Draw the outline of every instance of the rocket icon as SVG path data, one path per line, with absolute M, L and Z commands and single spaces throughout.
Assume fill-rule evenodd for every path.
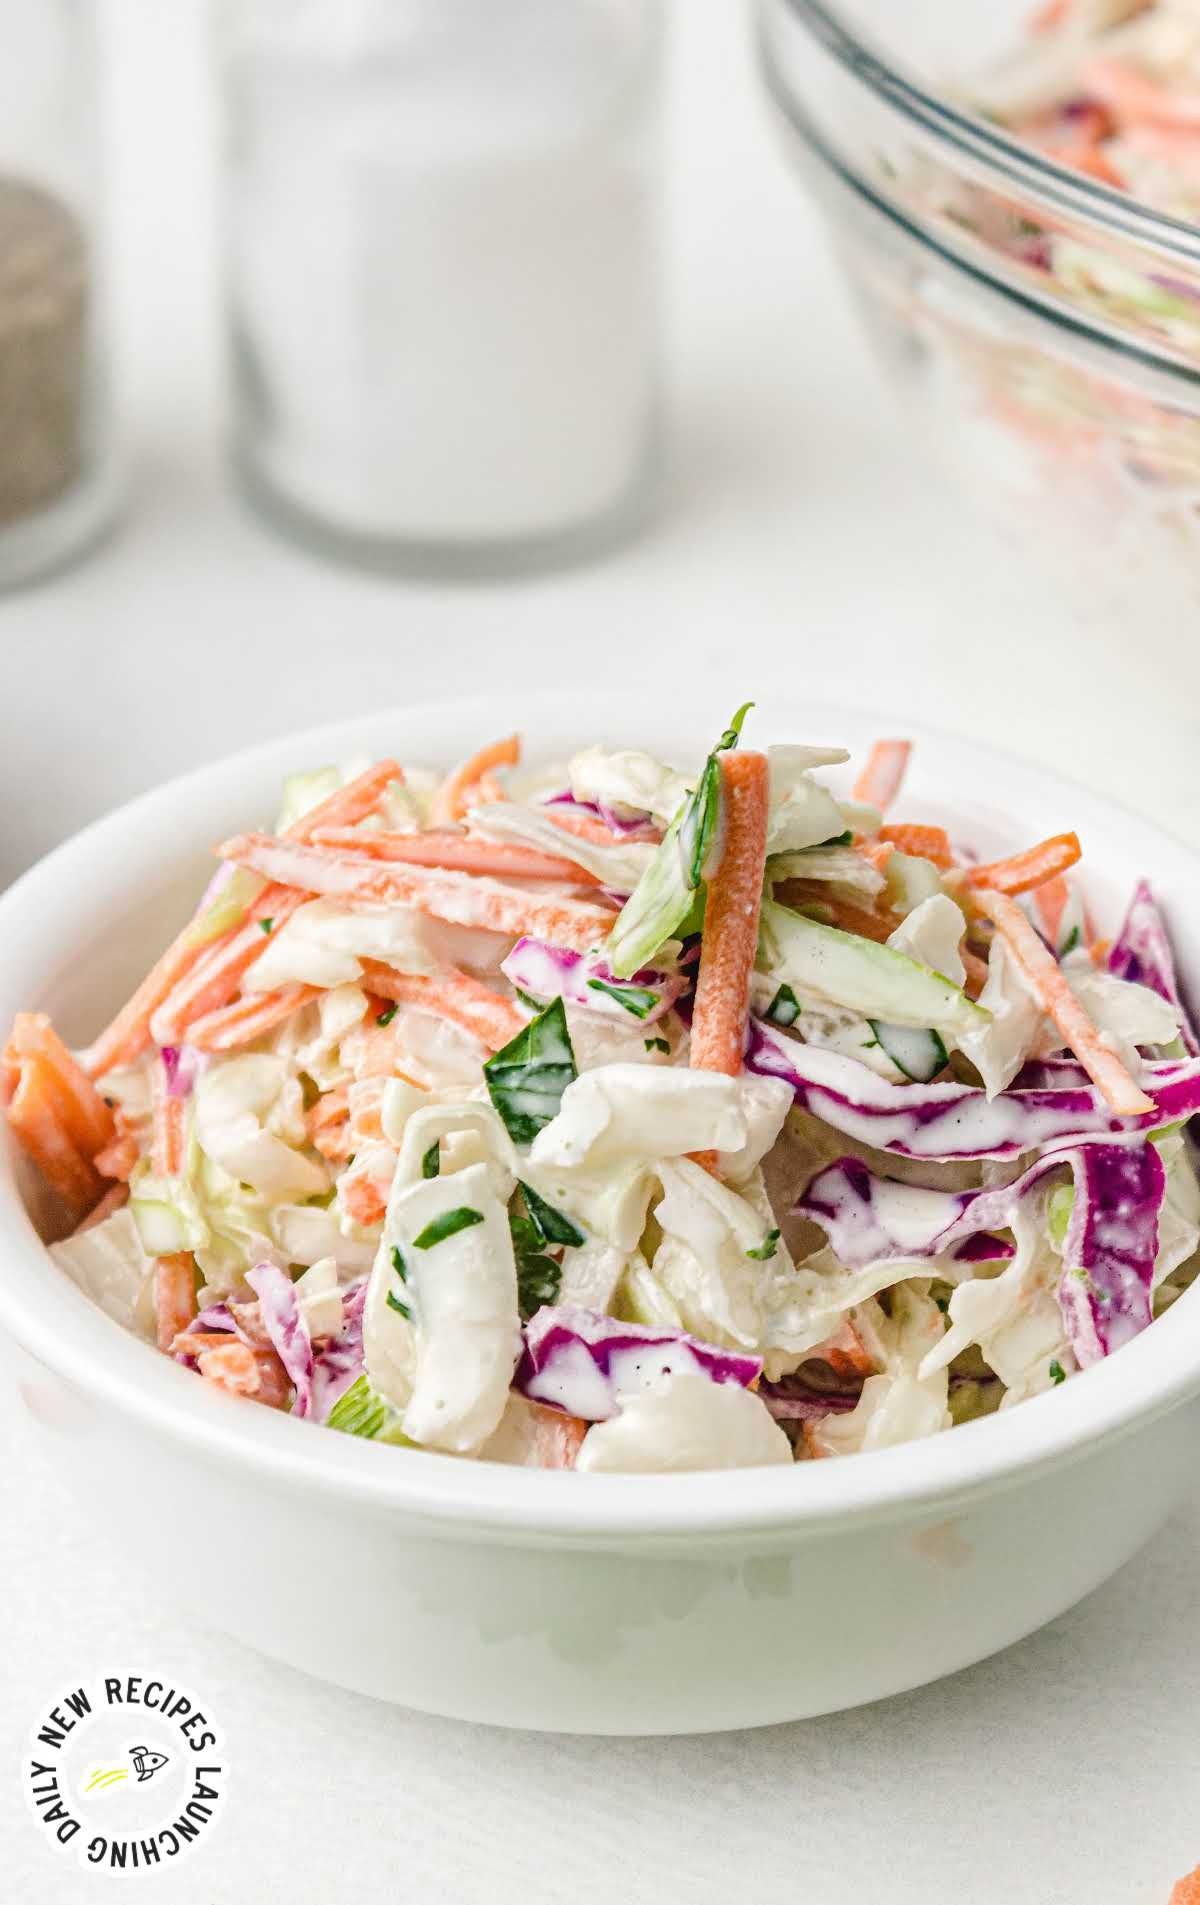
M 136 1746 L 129 1749 L 132 1763 L 139 1783 L 147 1781 L 168 1762 L 168 1756 L 155 1752 L 144 1746 Z

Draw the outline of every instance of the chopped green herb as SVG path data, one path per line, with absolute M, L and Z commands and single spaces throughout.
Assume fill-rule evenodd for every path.
M 392 1268 L 402 1283 L 407 1283 L 407 1268 L 403 1255 L 398 1246 L 393 1246 L 390 1253 Z M 408 1321 L 412 1322 L 412 1312 L 410 1306 L 392 1292 L 388 1291 L 386 1299 L 387 1306 L 396 1311 Z
M 440 1173 L 440 1143 L 436 1139 L 422 1157 L 421 1171 L 423 1179 L 432 1179 L 438 1177 Z
M 395 1016 L 398 1008 L 396 1004 L 392 1003 L 386 1007 L 378 1014 L 375 1022 L 377 1026 L 384 1027 L 391 1023 Z
M 594 978 L 586 982 L 588 988 L 602 993 L 612 998 L 636 1018 L 645 1019 L 653 1008 L 660 1003 L 660 995 L 651 989 L 625 985 L 616 985 Z
M 514 986 L 514 990 L 519 1001 L 529 1009 L 535 1012 L 540 1012 L 543 1008 L 543 1002 L 535 998 L 530 994 L 519 987 Z
M 484 1222 L 484 1214 L 472 1207 L 460 1206 L 443 1213 L 431 1220 L 413 1240 L 413 1247 L 422 1250 L 430 1249 L 464 1230 Z
M 782 1027 L 791 1026 L 800 1015 L 801 1007 L 790 985 L 782 984 L 777 991 L 766 1011 L 766 1018 L 771 1022 Z
M 842 833 L 820 843 L 821 848 L 830 848 L 846 846 L 850 845 L 853 839 L 853 830 L 847 829 Z
M 767 1233 L 760 1245 L 746 1250 L 745 1254 L 748 1258 L 758 1261 L 769 1261 L 775 1256 L 781 1233 L 777 1227 Z
M 261 931 L 265 934 L 269 935 L 272 930 L 274 922 L 273 917 L 267 917 L 259 920 L 259 924 Z
M 715 751 L 724 751 L 735 749 L 740 741 L 741 731 L 748 713 L 756 704 L 752 701 L 746 701 L 733 716 L 730 726 L 726 729 L 717 743 Z
M 657 1051 L 669 1053 L 671 1049 L 669 1041 L 664 1038 L 655 1036 L 644 1040 L 644 1046 L 647 1051 Z
M 547 1202 L 526 1183 L 521 1180 L 520 1187 L 529 1217 L 542 1242 L 580 1248 L 586 1241 L 584 1233 L 563 1213 L 557 1210 Z
M 1064 956 L 1077 948 L 1081 942 L 1081 932 L 1077 923 L 1071 929 L 1062 947 L 1060 956 Z
M 563 1000 L 558 997 L 525 1026 L 508 1045 L 484 1063 L 483 1067 L 491 1100 L 515 1144 L 530 1144 L 540 1130 L 557 1115 L 564 1090 L 577 1076 Z
M 1066 1379 L 1066 1373 L 1059 1361 L 1055 1359 L 1050 1363 L 1048 1372 L 1052 1383 L 1056 1385 L 1063 1383 Z
M 526 1320 L 544 1305 L 553 1304 L 558 1296 L 561 1282 L 561 1266 L 551 1258 L 542 1255 L 517 1259 L 517 1289 L 520 1314 Z
M 934 1297 L 935 1306 L 943 1315 L 948 1314 L 949 1308 L 949 1303 L 948 1299 L 942 1296 Z

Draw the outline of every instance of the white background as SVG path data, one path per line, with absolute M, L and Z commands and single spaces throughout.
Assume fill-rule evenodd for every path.
M 1074 618 L 921 479 L 868 361 L 814 219 L 773 145 L 754 86 L 746 16 L 731 0 L 694 0 L 677 23 L 672 136 L 671 469 L 659 519 L 640 541 L 595 569 L 503 590 L 398 588 L 321 566 L 268 537 L 223 486 L 211 135 L 198 0 L 110 0 L 119 363 L 132 464 L 128 514 L 119 537 L 84 568 L 0 606 L 0 881 L 102 809 L 161 778 L 256 738 L 337 715 L 520 679 L 667 692 L 673 672 L 713 681 L 714 713 L 778 685 L 871 703 L 900 729 L 907 714 L 966 729 L 1102 787 L 1194 838 L 1200 824 L 1193 709 L 1198 670 L 1191 626 Z M 776 1894 L 826 1905 L 857 1895 L 898 1905 L 1165 1905 L 1172 1879 L 1200 1859 L 1200 1661 L 1194 1617 L 1200 1562 L 1200 1489 L 1161 1539 L 1088 1603 L 1021 1647 L 950 1682 L 877 1708 L 759 1734 L 657 1742 L 546 1741 L 425 1719 L 335 1692 L 257 1659 L 170 1608 L 126 1565 L 100 1505 L 84 1516 L 26 1448 L 11 1401 L 3 1399 L 0 1493 L 0 1891 L 29 1905 L 74 1905 L 99 1885 L 47 1851 L 23 1815 L 15 1775 L 20 1736 L 48 1695 L 108 1662 L 194 1684 L 221 1718 L 237 1762 L 231 1812 L 208 1851 L 169 1876 L 125 1880 L 148 1896 L 189 1901 L 481 1901 L 560 1895 L 577 1905 Z

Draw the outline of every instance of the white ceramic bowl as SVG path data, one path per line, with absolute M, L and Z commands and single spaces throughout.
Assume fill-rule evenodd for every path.
M 45 1449 L 161 1581 L 173 1604 L 306 1671 L 373 1695 L 448 1715 L 522 1727 L 614 1733 L 701 1731 L 788 1720 L 870 1700 L 947 1674 L 1027 1634 L 1098 1585 L 1161 1525 L 1194 1463 L 1200 1419 L 1200 1286 L 1112 1361 L 1018 1409 L 903 1448 L 802 1466 L 688 1476 L 592 1476 L 531 1472 L 362 1443 L 217 1394 L 95 1311 L 43 1252 L 25 1206 L 21 1168 L 7 1155 L 0 1163 L 0 1340 L 16 1344 L 16 1380 Z M 667 713 L 590 695 L 408 708 L 274 742 L 179 780 L 101 821 L 53 853 L 0 899 L 0 1022 L 27 1004 L 51 1008 L 67 1038 L 85 1042 L 188 911 L 214 840 L 272 812 L 284 772 L 365 751 L 447 764 L 491 733 L 519 725 L 547 757 L 601 735 L 694 760 L 728 717 L 723 696 Z M 904 807 L 999 848 L 1075 824 L 1092 856 L 1091 893 L 1102 919 L 1113 922 L 1136 875 L 1149 871 L 1171 912 L 1184 970 L 1200 971 L 1200 864 L 1182 845 L 1077 788 L 968 743 L 920 734 Z M 763 705 L 751 728 L 755 742 L 802 738 L 863 747 L 885 723 L 828 709 Z

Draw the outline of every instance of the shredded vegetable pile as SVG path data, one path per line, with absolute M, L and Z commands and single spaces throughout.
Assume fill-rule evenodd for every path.
M 1099 940 L 1073 873 L 1081 845 L 1068 831 L 987 862 L 937 824 L 887 818 L 901 800 L 909 745 L 879 742 L 844 799 L 819 777 L 849 758 L 837 747 L 742 745 L 743 708 L 694 772 L 635 751 L 588 747 L 558 767 L 526 768 L 515 737 L 486 748 L 445 777 L 391 760 L 293 779 L 274 831 L 242 833 L 216 847 L 219 868 L 190 922 L 87 1051 L 71 1054 L 43 1013 L 18 1015 L 0 1069 L 7 1120 L 58 1207 L 54 1260 L 110 1315 L 205 1384 L 360 1438 L 534 1467 L 629 1471 L 751 1466 L 846 1454 L 924 1437 L 1056 1387 L 1122 1347 L 1181 1295 L 1196 1270 L 1200 1199 L 1184 1129 L 1200 1103 L 1200 1060 L 1158 904 L 1142 883 L 1114 942 Z
M 1045 156 L 1189 224 L 1200 222 L 1200 9 L 1193 0 L 1051 0 L 1034 16 L 1027 42 L 1016 54 L 972 83 L 971 102 Z M 1163 272 L 1155 274 L 1022 211 L 1008 221 L 989 205 L 984 215 L 989 235 L 1045 285 L 1057 285 L 1069 300 L 1191 355 L 1200 350 L 1200 290 Z

